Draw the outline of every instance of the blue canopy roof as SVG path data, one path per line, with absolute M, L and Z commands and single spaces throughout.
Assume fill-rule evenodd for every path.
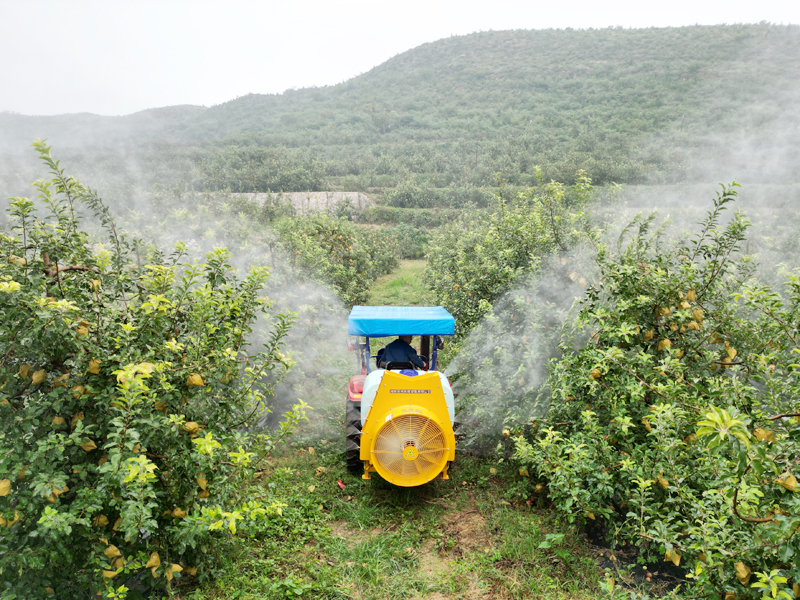
M 454 335 L 454 317 L 441 306 L 433 307 L 364 306 L 353 306 L 348 319 L 348 334 L 369 337 L 386 337 L 400 335 Z

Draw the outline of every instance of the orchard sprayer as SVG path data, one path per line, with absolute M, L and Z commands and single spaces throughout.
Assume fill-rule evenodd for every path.
M 438 477 L 448 480 L 448 470 L 455 457 L 454 412 L 454 396 L 448 379 L 436 369 L 437 351 L 443 348 L 442 336 L 454 334 L 454 319 L 443 307 L 354 306 L 348 320 L 349 347 L 357 353 L 360 372 L 349 380 L 346 415 L 346 459 L 348 468 L 369 480 L 373 472 L 394 485 L 406 487 L 420 486 Z M 391 346 L 386 347 L 387 361 L 382 348 L 371 357 L 370 340 L 400 335 L 406 343 L 411 336 L 419 336 L 420 350 L 406 360 L 391 359 Z

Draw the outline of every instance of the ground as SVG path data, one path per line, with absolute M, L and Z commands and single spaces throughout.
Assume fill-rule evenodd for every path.
M 346 472 L 338 439 L 317 447 L 294 449 L 274 458 L 261 483 L 257 483 L 253 495 L 279 496 L 288 504 L 283 519 L 277 518 L 272 538 L 242 538 L 215 582 L 185 594 L 185 598 L 255 600 L 285 598 L 313 598 L 426 600 L 548 598 L 581 599 L 598 598 L 602 572 L 582 537 L 570 532 L 549 512 L 541 507 L 545 499 L 514 500 L 520 477 L 509 465 L 498 464 L 496 459 L 459 455 L 449 481 L 439 480 L 419 488 L 405 489 L 391 486 L 376 475 L 368 482 Z M 555 554 L 558 549 L 567 550 L 565 559 Z M 549 540 L 557 540 L 548 548 L 541 548 Z

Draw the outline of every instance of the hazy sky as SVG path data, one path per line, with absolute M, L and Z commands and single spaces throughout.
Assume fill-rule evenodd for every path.
M 52 114 L 87 112 L 110 115 L 125 114 L 153 107 L 181 104 L 214 105 L 248 93 L 280 93 L 285 89 L 336 84 L 366 71 L 393 56 L 429 41 L 483 30 L 561 28 L 639 27 L 752 22 L 800 23 L 800 0 L 679 0 L 652 2 L 641 0 L 564 0 L 557 2 L 514 0 L 449 1 L 389 0 L 0 0 L 0 109 L 29 114 Z

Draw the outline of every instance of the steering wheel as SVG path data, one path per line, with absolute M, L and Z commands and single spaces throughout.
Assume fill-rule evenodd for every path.
M 429 370 L 429 360 L 427 356 L 423 355 L 418 355 L 418 357 L 422 359 L 424 363 L 424 370 L 427 371 Z

